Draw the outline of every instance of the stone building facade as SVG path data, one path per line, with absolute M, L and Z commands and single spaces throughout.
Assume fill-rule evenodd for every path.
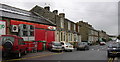
M 79 25 L 79 28 L 80 32 L 79 32 L 81 35 L 81 41 L 85 42 L 89 42 L 93 43 L 93 44 L 97 42 L 99 37 L 98 32 L 99 34 L 98 30 L 96 30 L 91 26 L 93 25 L 88 24 L 88 22 L 79 21 L 78 23 L 77 21 L 77 25 Z
M 79 42 L 81 41 L 80 37 L 81 38 L 76 29 L 78 26 L 77 27 L 76 23 L 73 22 L 66 18 L 65 17 L 65 13 L 59 13 L 58 15 L 58 10 L 54 10 L 53 12 L 50 11 L 50 7 L 48 6 L 47 6 L 43 8 L 39 6 L 36 6 L 30 10 L 32 13 L 42 16 L 50 20 L 52 21 L 50 22 L 54 22 L 52 23 L 56 24 L 57 29 L 56 32 L 55 37 L 56 35 L 56 41 L 60 41 L 73 42 Z
M 103 30 L 99 31 L 99 41 L 101 41 L 101 38 L 103 41 L 105 40 L 105 41 L 108 41 L 109 40 L 109 35 L 104 31 Z M 103 39 L 104 39 L 104 40 Z

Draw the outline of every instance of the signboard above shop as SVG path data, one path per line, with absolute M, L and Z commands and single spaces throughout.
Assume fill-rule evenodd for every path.
M 35 26 L 35 28 L 45 29 L 56 30 L 56 27 L 54 26 L 52 26 L 41 24 L 34 23 L 21 21 L 13 20 L 11 20 L 11 25 L 15 25 L 24 24 L 31 25 Z
M 56 27 L 52 26 L 48 26 L 48 29 L 52 30 L 56 30 Z

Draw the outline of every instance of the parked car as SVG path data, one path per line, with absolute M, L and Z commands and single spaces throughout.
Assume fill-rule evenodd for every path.
M 66 51 L 71 51 L 72 52 L 74 50 L 73 45 L 69 44 L 71 43 L 65 42 L 61 42 L 63 50 Z
M 13 35 L 2 35 L 1 37 L 2 45 L 3 49 L 2 47 L 2 56 L 4 57 L 8 57 L 8 56 L 13 54 L 16 56 L 14 57 L 20 58 L 23 52 L 25 55 L 27 53 L 26 49 L 27 51 L 27 47 L 24 42 L 23 38 Z
M 106 56 L 110 57 L 115 56 L 120 56 L 120 43 L 112 43 L 114 44 L 110 44 L 108 47 L 107 51 L 108 55 Z
M 80 49 L 85 50 L 89 50 L 89 46 L 87 42 L 79 42 L 77 46 L 77 50 L 82 50 Z
M 102 41 L 98 44 L 102 45 L 106 45 L 107 44 L 103 41 Z
M 48 50 L 53 51 L 57 51 L 62 52 L 63 51 L 62 46 L 63 45 L 59 42 L 54 41 L 54 42 L 49 43 L 48 46 Z

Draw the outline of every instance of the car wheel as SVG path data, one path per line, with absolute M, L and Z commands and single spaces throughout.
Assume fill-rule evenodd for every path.
M 79 50 L 77 47 L 77 52 Z
M 85 50 L 87 50 L 87 47 L 85 47 Z
M 70 50 L 71 53 L 73 50 Z
M 89 47 L 87 47 L 87 50 L 89 50 Z

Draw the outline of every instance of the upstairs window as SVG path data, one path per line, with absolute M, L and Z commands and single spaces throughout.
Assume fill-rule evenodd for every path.
M 71 26 L 70 22 L 68 22 L 68 30 L 70 30 L 70 26 Z
M 76 31 L 76 24 L 74 24 L 74 31 Z
M 61 28 L 64 28 L 64 19 L 62 18 L 60 18 L 61 24 Z

